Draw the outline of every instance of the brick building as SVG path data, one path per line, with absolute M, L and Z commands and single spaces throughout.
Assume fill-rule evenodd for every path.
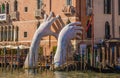
M 67 23 L 77 21 L 82 21 L 82 25 L 85 26 L 86 26 L 86 21 L 87 17 L 85 11 L 86 6 L 86 2 L 82 0 L 0 0 L 0 44 L 2 49 L 3 47 L 13 45 L 11 46 L 16 46 L 16 47 L 21 45 L 25 48 L 26 46 L 27 48 L 29 47 L 33 36 L 35 31 L 36 31 L 37 27 L 41 24 L 43 20 L 43 15 L 46 13 L 48 16 L 51 10 L 54 14 L 54 16 L 59 15 L 60 15 L 61 18 L 54 22 L 54 23 L 52 26 L 52 30 L 56 32 L 57 34 L 61 29 L 61 28 L 67 24 Z M 54 37 L 50 36 L 49 36 L 42 38 L 40 45 L 42 47 L 43 47 L 42 49 L 44 53 L 44 55 L 49 55 L 53 48 L 54 47 L 56 46 L 57 41 Z

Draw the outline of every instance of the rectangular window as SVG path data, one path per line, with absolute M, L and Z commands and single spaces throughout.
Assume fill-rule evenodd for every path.
M 111 14 L 111 0 L 104 0 L 104 13 L 107 14 Z
M 118 0 L 118 13 L 120 16 L 120 0 Z
M 24 10 L 26 12 L 28 12 L 28 7 L 25 7 Z
M 66 0 L 66 4 L 68 5 L 72 5 L 72 0 Z
M 40 9 L 42 6 L 42 0 L 37 0 L 37 9 Z
M 91 15 L 92 11 L 92 0 L 86 0 L 86 14 L 87 16 Z
M 24 32 L 24 37 L 27 37 L 27 32 Z

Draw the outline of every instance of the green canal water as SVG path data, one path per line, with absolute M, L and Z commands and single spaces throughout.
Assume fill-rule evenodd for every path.
M 33 75 L 27 74 L 23 71 L 17 70 L 16 71 L 10 72 L 4 71 L 0 71 L 0 78 L 120 78 L 120 74 L 110 73 L 106 73 L 108 74 L 104 73 L 106 74 L 100 73 L 90 72 L 86 72 L 86 73 L 78 71 L 65 72 L 61 72 L 55 71 L 57 72 L 50 71 L 38 72 L 40 73 Z

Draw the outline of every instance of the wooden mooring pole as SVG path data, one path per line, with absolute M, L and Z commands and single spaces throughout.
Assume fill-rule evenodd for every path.
M 109 58 L 109 53 L 108 55 L 109 51 L 109 43 L 106 43 L 106 65 L 108 65 L 109 60 L 108 56 Z
M 112 47 L 110 47 L 110 66 L 112 66 L 112 58 L 113 60 L 112 55 Z
M 11 48 L 11 74 L 13 71 L 13 52 Z
M 116 57 L 117 51 L 117 47 L 115 45 L 114 50 L 114 63 L 116 66 L 116 62 L 117 58 L 116 59 L 117 55 Z
M 105 47 L 102 47 L 102 65 L 104 69 L 105 63 Z

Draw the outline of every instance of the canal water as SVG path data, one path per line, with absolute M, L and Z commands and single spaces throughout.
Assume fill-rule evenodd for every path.
M 61 72 L 55 71 L 57 72 L 49 71 L 39 72 L 39 73 L 34 75 L 28 74 L 27 75 L 24 71 L 18 70 L 20 71 L 17 70 L 12 72 L 8 71 L 10 72 L 4 71 L 0 71 L 0 78 L 120 78 L 120 74 L 110 73 L 106 73 L 108 74 L 104 73 L 106 74 L 101 73 L 89 72 L 91 71 L 88 72 L 84 72 L 86 73 L 78 71 L 65 72 Z

